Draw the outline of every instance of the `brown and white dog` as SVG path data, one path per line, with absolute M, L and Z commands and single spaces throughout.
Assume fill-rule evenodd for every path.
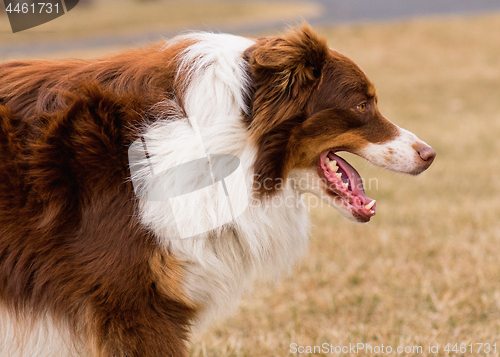
M 331 48 L 306 25 L 283 36 L 255 40 L 224 34 L 198 33 L 181 36 L 165 43 L 96 60 L 16 61 L 0 65 L 0 356 L 118 356 L 157 357 L 186 355 L 189 335 L 230 311 L 256 276 L 272 276 L 289 270 L 308 246 L 308 218 L 301 197 L 303 192 L 314 192 L 350 219 L 366 223 L 375 213 L 375 201 L 366 196 L 358 172 L 336 154 L 337 150 L 355 153 L 373 163 L 398 172 L 418 174 L 430 167 L 436 152 L 411 133 L 391 123 L 378 111 L 376 90 L 360 68 L 349 59 Z M 177 164 L 199 158 L 205 151 L 238 156 L 252 200 L 246 211 L 230 222 L 189 239 L 173 239 L 175 226 L 195 227 L 216 213 L 218 196 L 209 198 L 216 204 L 195 215 L 188 210 L 174 218 L 166 200 L 138 199 L 132 183 L 148 180 L 147 172 L 130 173 L 128 149 L 138 139 L 146 140 L 150 164 L 160 173 Z M 157 185 L 167 185 L 169 177 L 156 176 Z M 197 118 L 200 140 L 189 118 Z

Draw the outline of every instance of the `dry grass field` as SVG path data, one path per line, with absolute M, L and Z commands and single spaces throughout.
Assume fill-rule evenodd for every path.
M 369 196 L 378 200 L 377 215 L 369 224 L 359 225 L 346 221 L 331 207 L 310 208 L 314 225 L 309 248 L 302 262 L 291 275 L 276 283 L 260 283 L 244 300 L 234 316 L 196 338 L 192 346 L 192 355 L 196 357 L 277 356 L 363 356 L 368 353 L 291 353 L 290 345 L 311 346 L 327 343 L 337 347 L 364 342 L 374 346 L 392 346 L 393 353 L 374 353 L 370 355 L 441 356 L 499 356 L 500 347 L 500 156 L 500 14 L 482 16 L 423 19 L 383 24 L 350 25 L 319 30 L 328 38 L 329 44 L 359 63 L 378 88 L 379 106 L 384 114 L 399 125 L 410 130 L 437 149 L 437 159 L 429 171 L 416 178 L 383 171 L 352 156 L 347 157 L 370 184 Z M 183 29 L 198 21 L 247 21 L 250 17 L 265 18 L 272 12 L 268 10 L 247 10 L 248 17 L 233 9 L 220 19 L 209 10 L 192 6 L 184 12 L 195 11 L 196 16 L 171 20 Z M 467 345 L 467 353 L 444 352 L 447 343 Z M 394 353 L 398 346 L 422 346 L 422 352 Z M 478 352 L 479 343 L 496 344 L 497 353 Z M 117 24 L 115 28 L 97 28 L 97 21 L 92 31 L 112 32 L 124 24 Z M 83 57 L 89 55 L 87 51 L 76 51 L 64 56 Z M 5 31 L 0 31 L 0 41 L 9 42 Z M 430 354 L 429 347 L 437 344 L 440 352 Z M 72 34 L 80 37 L 82 28 L 75 26 Z M 130 29 L 144 29 L 145 24 L 132 24 Z M 152 27 L 157 28 L 162 21 L 151 19 Z M 34 33 L 25 35 L 26 40 L 42 35 Z M 71 12 L 61 20 L 70 20 Z M 53 26 L 63 26 L 55 20 Z
M 143 31 L 176 30 L 196 30 L 198 26 L 223 25 L 239 25 L 277 20 L 293 19 L 302 16 L 311 16 L 316 14 L 320 11 L 320 7 L 312 3 L 297 1 L 286 3 L 282 1 L 271 2 L 257 1 L 235 1 L 213 0 L 209 1 L 197 0 L 140 1 L 136 0 L 93 0 L 90 6 L 80 5 L 60 18 L 49 22 L 41 26 L 26 30 L 13 35 L 5 12 L 0 9 L 0 43 L 12 43 L 27 40 L 38 41 L 61 39 L 69 39 L 92 36 L 132 33 Z
M 134 48 L 134 46 L 122 44 L 117 40 L 116 44 L 105 47 L 101 46 L 65 49 L 64 46 L 55 51 L 44 51 L 42 56 L 34 51 L 24 55 L 3 50 L 2 45 L 18 45 L 24 43 L 28 46 L 42 47 L 53 42 L 92 39 L 97 45 L 101 36 L 111 38 L 115 35 L 124 37 L 139 34 L 157 32 L 175 33 L 222 26 L 226 27 L 265 23 L 272 21 L 295 21 L 317 15 L 321 11 L 321 7 L 314 3 L 303 1 L 295 1 L 288 3 L 281 1 L 266 2 L 262 1 L 192 0 L 156 0 L 150 1 L 128 0 L 93 0 L 90 6 L 79 5 L 63 16 L 37 27 L 13 34 L 2 2 L 0 0 L 0 61 L 43 58 L 93 58 Z

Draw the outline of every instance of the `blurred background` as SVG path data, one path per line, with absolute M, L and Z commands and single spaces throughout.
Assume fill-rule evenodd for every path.
M 226 32 L 253 37 L 278 34 L 288 27 L 308 20 L 328 41 L 330 46 L 347 55 L 362 67 L 378 89 L 380 110 L 393 122 L 413 132 L 436 149 L 438 157 L 428 171 L 417 177 L 394 174 L 375 167 L 356 157 L 347 157 L 369 184 L 368 195 L 377 200 L 377 215 L 369 224 L 359 225 L 346 221 L 331 207 L 311 207 L 313 226 L 309 252 L 291 276 L 276 283 L 261 283 L 246 297 L 235 315 L 197 338 L 192 345 L 192 356 L 291 356 L 290 344 L 305 345 L 369 343 L 374 346 L 423 346 L 423 352 L 403 355 L 434 356 L 499 356 L 500 346 L 500 6 L 499 0 L 378 0 L 256 1 L 234 0 L 181 1 L 81 0 L 77 7 L 63 16 L 40 26 L 13 35 L 4 9 L 0 8 L 0 60 L 40 58 L 95 57 L 145 45 L 191 30 Z M 447 343 L 471 345 L 465 354 L 443 351 Z M 496 344 L 496 350 L 477 352 L 479 343 Z M 428 353 L 428 345 L 439 345 L 439 353 Z

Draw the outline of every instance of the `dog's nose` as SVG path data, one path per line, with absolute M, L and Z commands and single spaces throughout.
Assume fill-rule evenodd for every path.
M 417 173 L 424 171 L 431 165 L 434 160 L 436 156 L 436 151 L 431 147 L 424 143 L 420 141 L 419 142 L 413 145 L 414 150 L 417 151 L 417 152 L 422 160 L 420 164 L 420 168 L 417 171 Z
M 419 150 L 417 150 L 421 159 L 427 162 L 432 163 L 432 162 L 436 156 L 436 151 L 431 147 L 426 145 Z

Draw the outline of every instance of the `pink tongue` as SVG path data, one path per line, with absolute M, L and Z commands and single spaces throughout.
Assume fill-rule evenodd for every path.
M 363 182 L 360 176 L 356 170 L 348 163 L 345 160 L 329 151 L 327 156 L 332 160 L 336 160 L 338 165 L 347 175 L 349 179 L 349 188 L 352 192 L 354 196 L 362 197 L 366 199 L 366 201 L 371 201 L 371 199 L 367 197 L 364 191 Z

